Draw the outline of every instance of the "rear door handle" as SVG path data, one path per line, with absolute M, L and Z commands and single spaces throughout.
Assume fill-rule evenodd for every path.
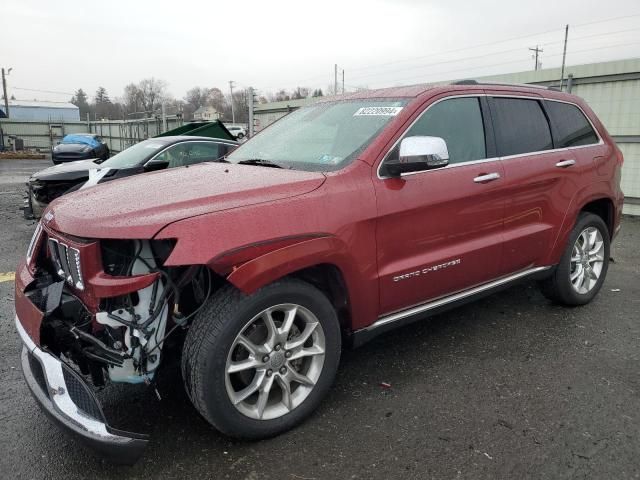
M 567 160 L 563 160 L 555 164 L 557 165 L 554 166 L 561 168 L 566 168 L 574 165 L 575 164 L 575 160 L 571 159 Z
M 486 174 L 484 174 L 477 176 L 472 180 L 476 183 L 484 183 L 496 180 L 500 178 L 500 174 L 496 172 L 492 173 Z

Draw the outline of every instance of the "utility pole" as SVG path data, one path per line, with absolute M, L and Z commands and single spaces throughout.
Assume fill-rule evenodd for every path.
M 166 132 L 168 129 L 168 125 L 166 113 L 166 108 L 165 101 L 163 100 L 161 105 L 161 109 L 163 132 Z
M 560 90 L 561 92 L 563 88 L 564 74 L 565 66 L 566 54 L 568 35 L 569 25 L 567 24 L 565 28 L 565 32 L 564 45 L 562 63 L 561 71 L 560 86 Z
M 535 48 L 529 48 L 529 50 L 535 52 L 535 60 L 534 71 L 535 71 L 539 70 L 540 66 L 539 59 L 539 53 L 542 53 L 543 51 L 537 44 Z
M 336 64 L 334 64 L 334 95 L 337 95 L 338 93 L 338 65 Z
M 248 124 L 249 122 L 248 129 L 249 127 L 248 134 L 250 139 L 254 134 L 254 114 L 255 96 L 255 92 L 252 86 L 247 89 L 249 94 L 248 97 Z
M 235 123 L 235 117 L 234 104 L 233 91 L 233 87 L 234 81 L 229 81 L 229 84 L 231 96 L 231 103 L 232 119 L 232 123 Z
M 7 118 L 9 118 L 9 112 L 8 95 L 6 83 L 6 76 L 10 74 L 12 68 L 9 68 L 5 75 L 5 69 L 3 68 L 1 69 L 2 73 L 2 83 L 4 99 L 5 113 Z

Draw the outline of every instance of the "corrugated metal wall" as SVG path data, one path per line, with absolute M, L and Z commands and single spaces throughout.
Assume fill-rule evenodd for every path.
M 625 194 L 625 202 L 624 213 L 636 215 L 640 215 L 640 59 L 625 60 L 567 67 L 565 75 L 573 75 L 574 82 L 571 93 L 582 97 L 592 108 L 614 138 L 624 155 L 625 160 L 622 175 L 622 188 Z M 550 69 L 487 77 L 488 80 L 503 82 L 522 83 L 537 83 L 547 85 L 558 85 L 560 74 L 560 68 Z
M 624 211 L 635 215 L 640 215 L 640 206 L 635 203 L 636 199 L 640 200 L 640 143 L 637 143 L 640 138 L 640 79 L 623 81 L 576 85 L 572 92 L 584 98 L 605 125 L 610 134 L 616 138 L 617 143 L 624 155 L 625 161 L 623 165 L 622 188 L 628 201 Z
M 161 119 L 152 119 L 120 121 L 66 122 L 55 123 L 49 122 L 22 121 L 11 119 L 0 119 L 0 127 L 3 132 L 5 145 L 7 145 L 9 135 L 14 135 L 23 139 L 25 148 L 34 148 L 44 150 L 50 150 L 64 135 L 74 133 L 96 133 L 104 139 L 112 152 L 116 153 L 140 141 L 154 136 L 164 131 Z M 169 117 L 167 121 L 167 130 L 182 126 L 182 118 Z

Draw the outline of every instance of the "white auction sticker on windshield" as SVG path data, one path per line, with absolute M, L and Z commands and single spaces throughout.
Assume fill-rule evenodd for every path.
M 404 107 L 362 107 L 355 112 L 353 116 L 396 116 Z

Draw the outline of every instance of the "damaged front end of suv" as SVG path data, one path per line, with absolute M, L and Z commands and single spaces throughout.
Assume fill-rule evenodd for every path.
M 176 243 L 172 240 L 107 240 L 85 239 L 63 235 L 40 222 L 29 245 L 27 256 L 16 275 L 16 325 L 23 342 L 22 365 L 30 389 L 47 414 L 66 430 L 81 437 L 88 444 L 105 456 L 122 463 L 132 463 L 140 456 L 147 442 L 147 436 L 119 430 L 109 425 L 95 392 L 109 383 L 145 384 L 154 387 L 166 339 L 187 323 L 210 294 L 215 275 L 206 267 L 162 267 Z

